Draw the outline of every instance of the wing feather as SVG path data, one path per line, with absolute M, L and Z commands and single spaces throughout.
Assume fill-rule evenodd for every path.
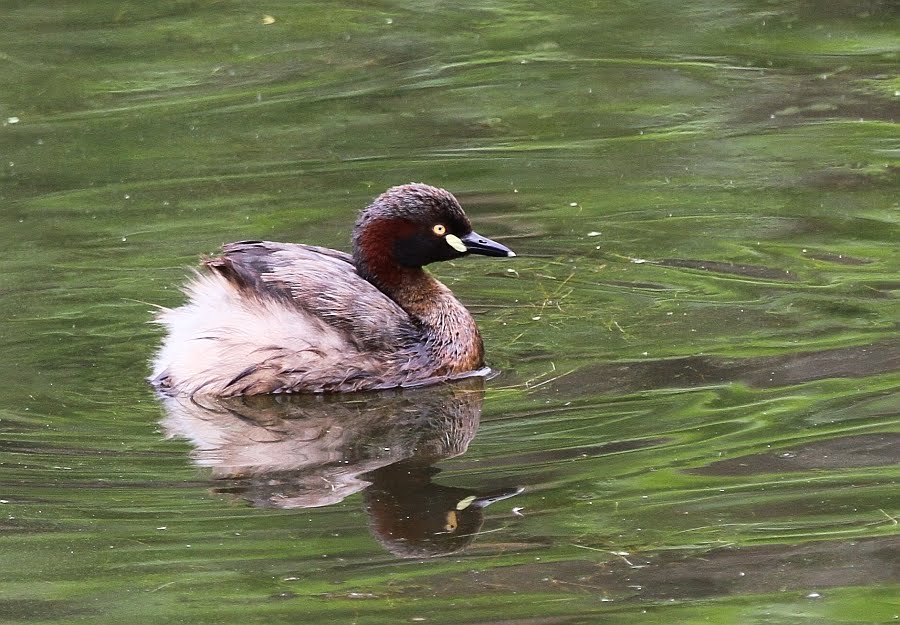
M 197 275 L 187 286 L 188 302 L 179 308 L 162 310 L 156 320 L 169 331 L 154 361 L 153 383 L 165 392 L 208 393 L 222 396 L 302 391 L 313 392 L 367 390 L 417 385 L 449 377 L 438 371 L 421 328 L 399 305 L 357 274 L 351 256 L 330 249 L 298 244 L 247 241 L 224 246 L 222 255 L 205 261 L 211 272 Z
M 221 256 L 206 261 L 207 265 L 241 288 L 286 301 L 344 333 L 353 344 L 363 351 L 398 351 L 418 345 L 421 339 L 421 330 L 413 319 L 394 301 L 358 275 L 352 258 L 349 254 L 317 246 L 259 241 L 246 241 L 225 245 Z

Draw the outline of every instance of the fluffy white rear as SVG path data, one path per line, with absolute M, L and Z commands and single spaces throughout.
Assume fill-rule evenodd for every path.
M 162 310 L 154 320 L 167 328 L 168 333 L 153 363 L 152 379 L 164 382 L 171 390 L 181 393 L 224 394 L 227 386 L 237 377 L 274 354 L 280 353 L 279 360 L 284 366 L 296 370 L 340 369 L 340 359 L 357 351 L 340 333 L 294 306 L 269 297 L 252 296 L 240 291 L 224 278 L 216 273 L 197 274 L 184 289 L 190 300 L 180 308 Z

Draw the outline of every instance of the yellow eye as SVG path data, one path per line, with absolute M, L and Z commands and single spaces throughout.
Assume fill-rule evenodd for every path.
M 444 236 L 446 232 L 446 228 L 445 226 L 441 224 L 436 224 L 438 225 L 433 226 L 432 230 L 436 235 L 440 236 Z

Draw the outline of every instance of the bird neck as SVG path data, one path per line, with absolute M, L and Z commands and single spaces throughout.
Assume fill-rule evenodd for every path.
M 423 331 L 424 338 L 436 361 L 441 364 L 447 374 L 472 370 L 483 366 L 483 342 L 475 322 L 468 310 L 459 302 L 450 290 L 421 267 L 404 266 L 397 262 L 394 253 L 394 243 L 398 234 L 398 222 L 371 222 L 354 240 L 354 258 L 358 273 L 404 309 Z
M 399 305 L 414 321 L 421 328 L 424 340 L 436 362 L 440 364 L 442 373 L 447 374 L 466 372 L 482 367 L 484 351 L 481 335 L 471 314 L 447 287 L 421 268 L 410 268 L 394 265 L 388 267 L 377 264 L 368 266 L 368 271 L 359 273 Z
M 447 373 L 456 373 L 469 371 L 482 367 L 484 353 L 483 342 L 476 323 L 470 313 L 448 288 L 425 271 L 420 269 L 414 281 L 407 281 L 400 290 L 392 296 L 422 327 L 429 347 L 437 362 L 441 363 Z

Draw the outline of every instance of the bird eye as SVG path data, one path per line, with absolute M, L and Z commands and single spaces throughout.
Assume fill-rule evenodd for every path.
M 444 225 L 440 224 L 435 224 L 437 225 L 433 226 L 432 230 L 436 235 L 441 236 L 445 235 L 446 231 L 446 227 Z

